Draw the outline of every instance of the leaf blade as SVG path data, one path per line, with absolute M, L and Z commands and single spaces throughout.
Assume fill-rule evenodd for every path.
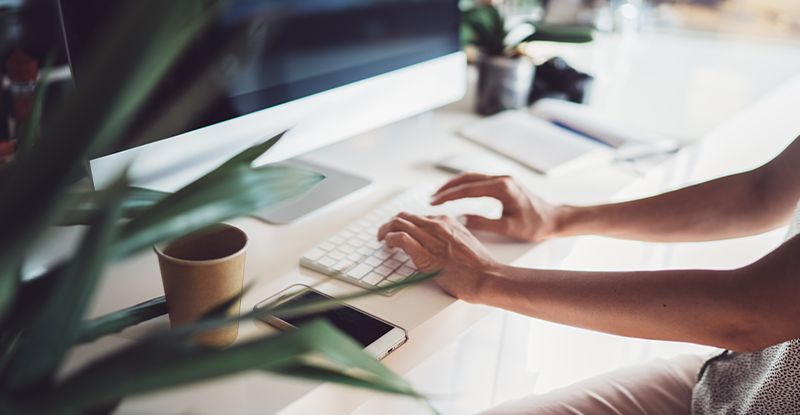
M 115 128 L 121 128 L 129 122 L 142 97 L 150 94 L 165 69 L 180 55 L 174 52 L 184 46 L 191 34 L 199 30 L 202 19 L 189 19 L 190 27 L 179 25 L 188 18 L 182 11 L 191 10 L 192 2 L 187 0 L 160 1 L 156 0 L 142 0 L 135 2 L 125 2 L 130 6 L 121 10 L 109 26 L 110 31 L 98 37 L 104 41 L 91 55 L 93 60 L 86 65 L 88 82 L 82 85 L 80 94 L 72 90 L 42 126 L 40 138 L 22 163 L 13 163 L 0 182 L 0 246 L 0 279 L 19 277 L 14 263 L 16 258 L 20 258 L 53 222 L 63 201 L 62 190 L 69 184 L 69 180 L 83 169 L 83 163 L 89 155 L 110 147 L 117 138 L 108 124 L 111 120 L 121 121 Z M 152 27 L 167 27 L 180 26 L 182 36 L 166 36 L 161 32 L 141 29 L 143 21 Z M 157 68 L 146 67 L 132 50 L 149 52 L 147 62 L 157 62 Z M 146 76 L 148 82 L 131 86 L 130 79 L 142 80 Z M 211 0 L 210 9 L 215 9 L 219 2 Z M 127 83 L 118 79 L 128 79 Z
M 127 181 L 123 178 L 117 183 L 109 194 L 108 206 L 103 215 L 99 216 L 82 241 L 79 255 L 63 268 L 63 273 L 55 283 L 54 292 L 50 301 L 45 303 L 39 323 L 29 327 L 21 340 L 19 351 L 8 366 L 8 376 L 5 380 L 10 388 L 17 389 L 42 381 L 53 373 L 68 349 L 72 346 L 77 329 L 104 264 L 114 236 L 123 193 Z
M 101 191 L 83 192 L 77 192 L 69 193 L 63 211 L 59 216 L 56 225 L 61 226 L 86 225 L 90 223 L 95 215 L 102 211 L 103 207 L 101 203 L 107 190 L 99 190 Z M 121 217 L 134 218 L 167 197 L 169 193 L 136 187 L 129 187 L 122 202 L 122 208 Z
M 115 257 L 122 257 L 149 247 L 159 242 L 201 229 L 212 224 L 281 203 L 308 192 L 325 177 L 307 168 L 285 165 L 268 165 L 255 168 L 249 166 L 253 161 L 276 143 L 281 138 L 281 134 L 264 143 L 248 148 L 213 171 L 175 193 L 168 196 L 124 226 Z
M 79 333 L 75 343 L 77 344 L 90 342 L 109 334 L 120 332 L 126 328 L 168 313 L 165 296 L 161 296 L 122 310 L 91 320 L 82 322 L 79 328 Z
M 196 347 L 178 347 L 148 342 L 143 345 L 121 352 L 100 360 L 66 380 L 49 399 L 48 405 L 80 407 L 124 396 L 141 393 L 174 385 L 207 379 L 252 368 L 279 372 L 283 369 L 297 364 L 300 356 L 315 350 L 327 355 L 329 348 L 319 346 L 331 343 L 339 344 L 331 357 L 335 362 L 340 355 L 348 358 L 343 363 L 362 360 L 351 356 L 361 354 L 363 358 L 371 360 L 373 365 L 359 364 L 368 367 L 380 366 L 380 373 L 376 373 L 383 383 L 368 382 L 380 390 L 394 386 L 397 393 L 418 395 L 403 381 L 382 365 L 362 352 L 360 347 L 323 321 L 315 321 L 305 326 L 300 330 L 260 339 L 220 350 L 213 350 Z
M 566 43 L 585 43 L 593 40 L 594 28 L 587 26 L 575 26 L 551 25 L 540 23 L 535 24 L 536 31 L 521 42 L 542 41 L 548 41 Z

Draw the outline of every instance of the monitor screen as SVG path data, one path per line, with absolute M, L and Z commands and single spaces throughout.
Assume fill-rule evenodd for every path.
M 124 136 L 117 151 L 178 135 L 343 86 L 459 51 L 459 12 L 455 0 L 231 0 L 221 15 L 200 34 L 164 79 L 138 115 L 138 119 Z M 61 0 L 62 16 L 72 70 L 77 88 L 90 79 L 82 79 L 82 65 L 93 41 L 106 20 L 123 1 L 93 0 Z M 176 105 L 177 99 L 190 88 L 202 85 L 209 99 L 198 109 Z M 158 130 L 146 129 L 147 121 L 165 117 L 182 120 L 178 125 L 173 124 Z

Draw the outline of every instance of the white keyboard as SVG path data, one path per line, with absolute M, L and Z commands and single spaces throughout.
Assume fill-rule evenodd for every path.
M 486 197 L 456 200 L 437 206 L 429 205 L 430 197 L 439 187 L 429 183 L 421 183 L 407 190 L 375 209 L 336 234 L 301 256 L 300 265 L 359 286 L 372 289 L 393 282 L 401 281 L 418 272 L 417 268 L 407 254 L 398 248 L 389 248 L 375 238 L 379 227 L 399 212 L 403 211 L 427 215 L 448 215 L 456 217 L 465 214 L 479 215 L 495 219 L 501 217 L 502 205 L 498 200 Z

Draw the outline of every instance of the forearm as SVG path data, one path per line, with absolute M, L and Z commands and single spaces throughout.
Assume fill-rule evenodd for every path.
M 691 342 L 741 351 L 756 351 L 800 336 L 800 304 L 796 297 L 800 282 L 800 237 L 795 237 L 751 265 L 736 270 L 678 270 L 615 272 L 588 272 L 530 269 L 499 265 L 478 279 L 480 284 L 474 293 L 466 293 L 465 297 L 470 301 L 498 307 L 544 320 L 620 335 L 652 339 Z
M 732 293 L 737 290 L 737 282 L 730 271 L 680 270 L 640 272 L 584 272 L 529 269 L 508 267 L 502 272 L 504 277 L 487 279 L 477 302 L 552 322 L 624 336 L 650 339 L 691 342 L 738 350 L 751 349 L 745 345 L 749 327 Z
M 564 206 L 557 208 L 557 227 L 556 236 L 570 236 L 590 234 L 636 240 L 666 242 L 684 242 L 718 240 L 762 233 L 784 225 L 790 217 L 793 205 L 797 201 L 794 195 L 770 191 L 768 172 L 764 168 L 748 172 L 729 176 L 644 199 L 612 204 L 584 207 Z

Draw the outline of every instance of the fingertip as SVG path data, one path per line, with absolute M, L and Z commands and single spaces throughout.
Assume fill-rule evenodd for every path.
M 418 217 L 418 215 L 405 211 L 401 211 L 395 216 L 398 218 L 406 220 L 411 220 Z
M 390 248 L 394 248 L 398 247 L 402 249 L 404 244 L 402 239 L 410 238 L 410 236 L 403 232 L 390 232 L 386 235 L 384 243 Z
M 453 193 L 452 189 L 448 189 L 441 192 L 431 197 L 430 205 L 440 205 L 448 201 L 453 200 Z

